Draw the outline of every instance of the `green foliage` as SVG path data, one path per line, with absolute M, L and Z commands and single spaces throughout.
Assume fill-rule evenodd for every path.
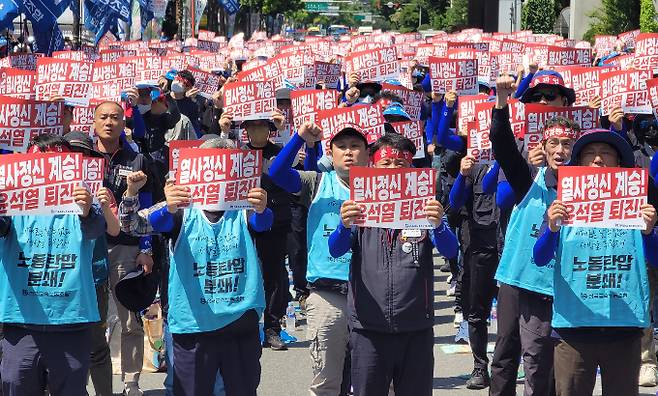
M 521 28 L 524 30 L 531 30 L 535 33 L 552 33 L 556 17 L 554 0 L 527 0 L 523 5 L 521 17 Z
M 640 28 L 642 32 L 658 32 L 658 22 L 655 20 L 658 16 L 657 10 L 656 10 L 652 0 L 641 0 L 640 5 Z
M 276 16 L 276 15 L 303 9 L 304 5 L 301 0 L 256 0 L 262 3 L 261 11 L 263 15 L 267 15 Z
M 447 8 L 443 18 L 434 20 L 434 24 L 435 28 L 451 32 L 459 30 L 467 26 L 468 18 L 468 0 L 454 0 L 452 7 Z
M 602 5 L 590 15 L 593 19 L 589 30 L 585 33 L 584 38 L 589 41 L 593 40 L 594 35 L 616 35 L 626 31 L 637 29 L 640 27 L 640 0 L 602 0 Z

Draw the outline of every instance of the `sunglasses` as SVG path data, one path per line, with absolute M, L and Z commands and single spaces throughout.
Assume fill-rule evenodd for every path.
M 539 92 L 534 92 L 530 97 L 530 102 L 535 103 L 539 102 L 544 98 L 548 101 L 552 101 L 556 99 L 559 95 L 555 93 Z

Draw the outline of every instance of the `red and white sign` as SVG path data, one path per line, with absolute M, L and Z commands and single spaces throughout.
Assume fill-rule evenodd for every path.
M 381 107 L 377 105 L 362 105 L 356 106 L 339 108 L 318 112 L 316 115 L 316 123 L 322 130 L 322 140 L 326 153 L 329 148 L 329 142 L 336 134 L 346 128 L 353 128 L 362 132 L 366 137 L 368 144 L 375 142 L 380 137 L 384 134 L 384 125 L 385 121 L 382 112 Z
M 0 68 L 0 95 L 8 96 L 16 98 L 27 99 L 32 99 L 35 95 L 34 87 L 36 83 L 36 71 L 25 70 L 14 68 Z
M 222 46 L 222 44 L 218 42 L 198 39 L 196 46 L 197 50 L 198 49 L 206 51 L 213 53 L 215 53 L 219 52 L 219 51 Z
M 522 55 L 525 51 L 525 43 L 508 39 L 504 39 L 502 43 L 501 50 L 503 52 L 509 52 L 514 53 L 518 55 L 520 54 Z
M 198 33 L 198 40 L 203 40 L 210 41 L 214 39 L 216 35 L 216 33 L 211 31 L 203 30 L 199 30 Z
M 425 148 L 423 132 L 423 122 L 419 120 L 414 121 L 408 121 L 393 123 L 391 125 L 395 130 L 399 134 L 411 140 L 414 144 L 416 148 L 416 152 L 413 159 L 420 159 L 425 158 Z
M 647 70 L 626 70 L 607 73 L 600 76 L 600 97 L 602 98 L 601 111 L 602 115 L 608 115 L 615 107 L 621 107 L 624 113 L 651 114 L 652 112 L 651 104 L 648 95 L 646 81 L 652 77 L 651 71 Z
M 654 78 L 646 81 L 648 94 L 651 104 L 654 116 L 658 118 L 658 78 Z
M 433 92 L 444 94 L 452 90 L 456 91 L 458 95 L 474 95 L 478 93 L 478 63 L 476 59 L 464 60 L 430 57 L 429 59 L 431 83 Z
M 37 59 L 44 56 L 40 53 L 20 53 L 18 54 L 11 54 L 7 57 L 0 59 L 0 67 L 10 67 L 19 69 L 26 70 L 36 71 L 37 65 Z
M 636 44 L 634 58 L 634 68 L 642 70 L 649 70 L 654 74 L 658 73 L 658 33 L 640 33 L 636 39 Z
M 305 76 L 307 73 L 307 67 L 309 68 L 312 74 L 314 70 L 313 66 L 314 64 L 312 53 L 297 52 L 289 54 L 280 55 L 275 58 L 279 65 L 279 67 L 283 74 L 283 78 L 288 82 L 297 86 L 302 86 L 305 82 Z M 284 85 L 282 82 L 281 87 Z
M 312 86 L 314 87 L 317 82 L 325 82 L 326 88 L 333 89 L 337 89 L 341 75 L 341 65 L 336 63 L 318 62 L 314 62 L 314 74 L 315 80 Z
M 304 122 L 316 122 L 316 115 L 318 111 L 330 110 L 337 107 L 339 98 L 339 92 L 335 90 L 305 90 L 301 91 L 291 91 L 291 98 L 292 112 L 294 129 L 298 131 Z
M 184 148 L 198 148 L 203 142 L 199 140 L 174 140 L 168 143 L 169 149 L 169 179 L 176 179 L 176 173 L 179 164 L 180 150 Z
M 606 55 L 614 49 L 617 42 L 617 36 L 609 35 L 595 35 L 595 41 L 594 48 L 596 51 L 597 56 L 601 56 Z
M 488 101 L 489 96 L 482 94 L 478 94 L 476 95 L 466 95 L 459 98 L 458 105 L 458 128 L 466 134 L 468 130 L 467 129 L 467 123 L 472 122 L 476 120 L 476 104 L 480 103 L 484 103 Z M 489 114 L 491 111 L 491 106 L 489 106 Z
M 189 67 L 188 70 L 194 77 L 195 81 L 194 88 L 196 88 L 200 91 L 199 95 L 208 99 L 211 99 L 213 94 L 219 90 L 219 85 L 221 80 L 219 75 L 212 73 L 206 72 L 197 68 Z
M 363 51 L 353 53 L 346 57 L 344 63 L 346 75 L 356 72 L 360 75 L 361 81 L 382 81 L 388 79 L 398 79 L 400 72 L 400 68 L 395 47 L 387 47 L 385 48 Z
M 0 97 L 0 148 L 20 152 L 25 152 L 30 141 L 35 136 L 48 133 L 61 135 L 63 132 L 62 120 L 63 102 L 52 102 L 28 100 L 6 97 Z
M 96 63 L 94 67 L 92 82 L 91 99 L 98 102 L 103 101 L 112 101 L 119 102 L 121 99 L 121 92 L 135 86 L 136 69 L 134 64 L 126 62 L 105 62 L 103 63 Z
M 510 114 L 510 123 L 513 133 L 517 138 L 521 138 L 524 134 L 525 122 L 525 104 L 516 99 L 511 99 L 508 101 Z M 482 102 L 474 104 L 475 112 L 475 127 L 479 133 L 483 133 L 489 131 L 491 127 L 492 115 L 492 110 L 494 106 L 494 102 Z M 468 133 L 468 129 L 464 129 L 464 133 Z
M 96 201 L 96 194 L 103 186 L 105 166 L 105 159 L 100 157 L 83 157 L 82 162 L 82 170 L 83 184 L 88 190 Z
M 570 217 L 562 221 L 562 226 L 590 228 L 646 229 L 646 225 L 642 217 L 641 206 L 647 203 L 648 179 L 647 169 L 633 168 L 611 168 L 566 166 L 558 168 L 558 198 L 567 208 Z
M 89 105 L 93 73 L 93 63 L 49 58 L 39 58 L 37 62 L 37 81 L 35 86 L 36 98 L 40 100 L 48 100 L 54 96 L 63 96 L 68 105 L 85 106 Z
M 474 157 L 476 162 L 480 164 L 492 164 L 495 160 L 489 136 L 490 132 L 487 130 L 481 132 L 477 129 L 475 120 L 467 124 L 468 135 L 467 136 L 467 155 Z
M 549 46 L 547 53 L 547 66 L 591 66 L 592 60 L 592 56 L 591 49 L 587 48 L 565 48 L 553 46 Z
M 126 57 L 132 57 L 137 55 L 137 51 L 133 50 L 123 49 L 111 50 L 102 50 L 100 54 L 101 62 L 107 63 L 108 62 L 115 62 L 119 60 L 119 58 Z
M 574 67 L 561 68 L 559 71 L 563 78 L 566 87 L 574 89 L 576 96 L 576 100 L 573 106 L 584 106 L 588 105 L 590 100 L 599 95 L 600 91 L 600 82 L 601 68 L 595 67 L 588 67 L 572 66 Z
M 159 77 L 166 73 L 166 70 L 164 70 L 163 59 L 157 56 L 135 56 L 133 57 L 126 57 L 118 59 L 121 62 L 127 62 L 135 64 L 136 81 L 141 82 L 147 82 L 151 84 L 157 84 Z
M 593 129 L 598 127 L 599 119 L 599 113 L 598 109 L 592 109 L 586 106 L 574 107 L 568 107 L 550 106 L 539 104 L 525 104 L 525 132 L 524 139 L 526 148 L 530 150 L 537 146 L 542 141 L 543 135 L 543 131 L 547 122 L 558 116 L 566 118 L 570 120 L 579 126 L 581 130 Z
M 636 29 L 636 30 L 625 32 L 618 35 L 618 39 L 623 43 L 626 48 L 635 48 L 636 44 L 636 40 L 637 38 L 640 34 L 640 29 Z
M 93 124 L 94 120 L 94 115 L 96 104 L 88 106 L 82 107 L 74 107 L 72 113 L 72 119 L 70 127 L 70 130 L 75 131 L 80 131 L 89 134 L 92 139 L 96 138 Z
M 422 92 L 412 90 L 402 86 L 385 83 L 381 83 L 382 87 L 381 91 L 388 91 L 401 98 L 403 102 L 403 106 L 413 121 L 420 119 L 420 115 L 424 99 L 424 93 Z
M 192 206 L 199 209 L 218 211 L 246 209 L 252 208 L 247 199 L 249 191 L 253 188 L 259 187 L 263 164 L 262 151 L 258 150 L 181 148 L 179 154 L 179 165 L 176 175 L 176 184 L 191 188 Z
M 350 167 L 350 199 L 355 201 L 362 209 L 362 215 L 357 219 L 356 224 L 362 227 L 368 227 L 398 229 L 433 229 L 434 227 L 427 219 L 425 212 L 425 206 L 427 202 L 435 198 L 435 169 L 402 168 L 398 169 L 359 167 Z
M 77 187 L 82 186 L 83 181 L 82 168 L 82 153 L 38 153 L 36 154 L 13 154 L 0 156 L 0 215 L 16 216 L 27 215 L 81 214 L 82 210 L 73 200 L 73 190 Z
M 239 121 L 266 119 L 270 119 L 276 106 L 275 85 L 271 80 L 270 82 L 236 82 L 224 85 L 224 110 L 233 114 L 233 121 Z
M 491 65 L 489 80 L 490 83 L 495 83 L 496 80 L 500 73 L 505 73 L 516 74 L 517 67 L 522 63 L 519 53 L 509 52 L 497 52 L 495 53 L 491 53 L 490 59 Z

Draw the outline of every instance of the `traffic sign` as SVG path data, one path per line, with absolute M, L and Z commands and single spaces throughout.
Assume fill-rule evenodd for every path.
M 321 12 L 328 11 L 329 6 L 329 2 L 305 2 L 305 10 L 308 11 L 317 12 Z

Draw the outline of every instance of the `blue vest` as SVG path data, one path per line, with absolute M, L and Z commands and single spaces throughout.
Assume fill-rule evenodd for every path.
M 169 299 L 168 323 L 172 333 L 193 333 L 217 330 L 226 326 L 238 319 L 248 310 L 255 309 L 260 316 L 265 305 L 264 291 L 260 265 L 255 246 L 249 233 L 245 211 L 226 211 L 217 223 L 211 223 L 202 211 L 197 209 L 185 209 L 180 234 L 174 245 L 170 246 Z
M 337 227 L 340 223 L 340 208 L 343 202 L 349 199 L 349 190 L 340 180 L 335 171 L 322 173 L 318 189 L 310 206 L 307 219 L 307 239 L 309 244 L 308 255 L 307 279 L 310 283 L 322 278 L 348 281 L 352 252 L 348 252 L 339 258 L 334 258 L 330 255 L 328 243 L 329 236 Z
M 58 215 L 54 216 L 13 216 L 9 234 L 4 238 L 0 238 L 0 322 L 7 323 L 45 325 L 63 325 L 95 322 L 100 321 L 92 272 L 92 261 L 93 241 L 83 239 L 79 215 Z
M 641 230 L 635 230 L 568 227 L 562 227 L 560 234 L 560 244 L 556 255 L 555 286 L 552 326 L 556 328 L 595 327 L 647 327 L 649 323 L 648 305 L 649 301 L 649 286 Z
M 546 167 L 541 167 L 538 172 L 527 194 L 519 204 L 514 207 L 509 222 L 505 238 L 505 244 L 495 277 L 499 282 L 546 295 L 553 295 L 553 274 L 554 260 L 545 266 L 540 267 L 535 264 L 533 258 L 533 251 L 534 245 L 539 236 L 540 230 L 547 208 L 556 198 L 556 191 L 546 188 L 545 179 Z

